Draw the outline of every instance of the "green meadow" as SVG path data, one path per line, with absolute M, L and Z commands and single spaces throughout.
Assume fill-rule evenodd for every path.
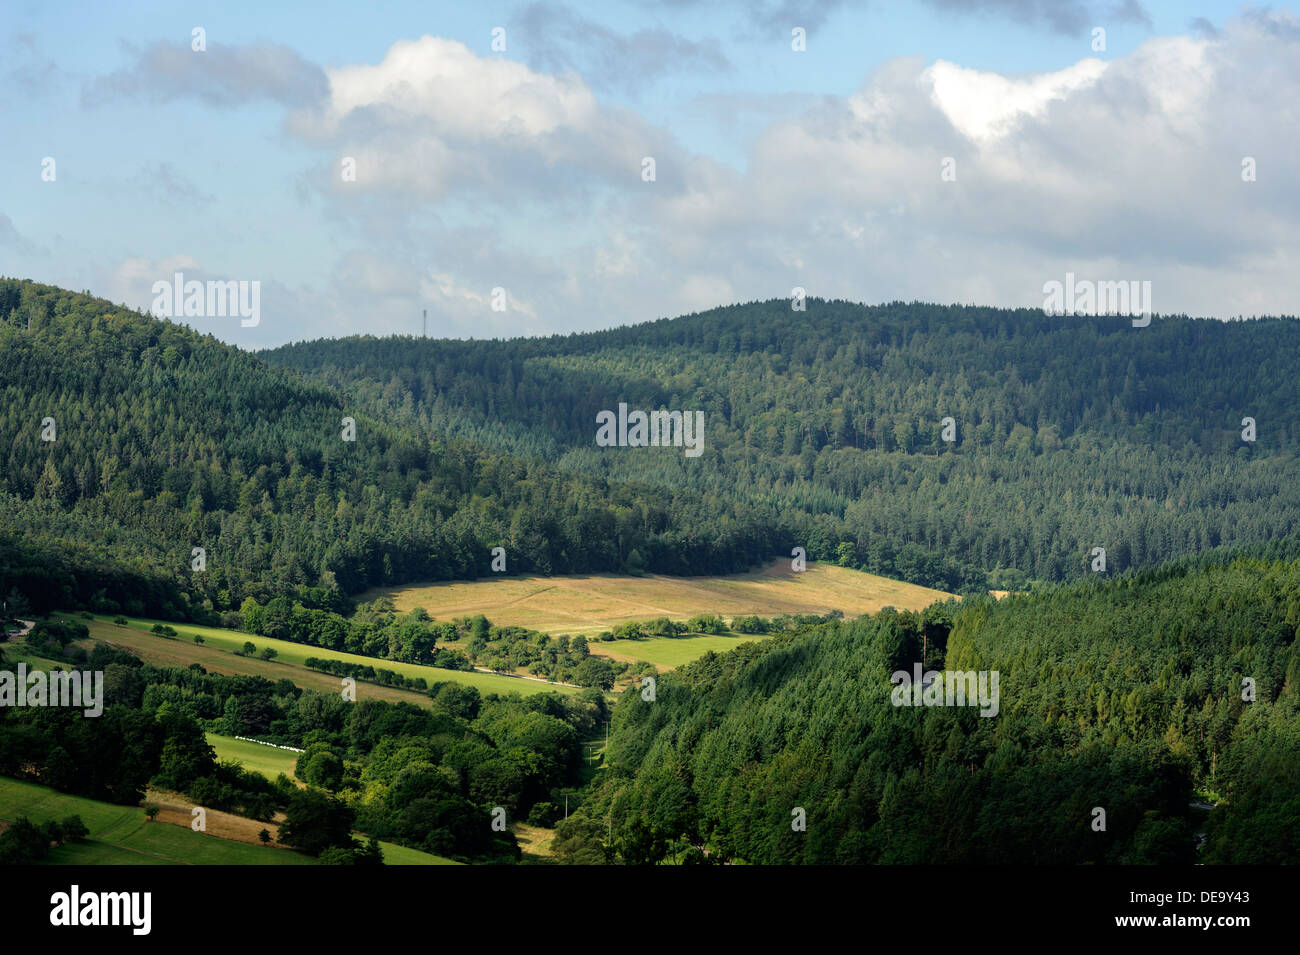
M 272 780 L 282 773 L 293 779 L 298 754 L 292 751 L 208 732 L 205 737 L 215 751 L 219 760 L 239 762 L 246 769 L 260 774 Z
M 141 807 L 115 805 L 63 793 L 25 781 L 0 778 L 0 819 L 11 822 L 25 816 L 36 823 L 78 814 L 89 830 L 89 836 L 84 840 L 57 847 L 45 860 L 46 864 L 106 865 L 161 865 L 184 864 L 213 865 L 312 865 L 316 860 L 292 850 L 266 847 L 225 839 L 162 821 L 148 822 Z

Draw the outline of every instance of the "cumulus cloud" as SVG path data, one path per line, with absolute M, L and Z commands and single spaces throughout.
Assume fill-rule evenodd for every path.
M 1087 59 L 1056 73 L 1015 77 L 910 59 L 887 62 L 853 96 L 770 126 L 754 145 L 746 173 L 700 175 L 689 190 L 654 207 L 666 269 L 725 275 L 744 292 L 787 295 L 795 284 L 815 293 L 870 300 L 894 297 L 1041 305 L 1041 284 L 1070 270 L 1112 278 L 1153 279 L 1157 309 L 1226 316 L 1250 309 L 1295 311 L 1300 205 L 1284 171 L 1296 132 L 1289 104 L 1300 90 L 1300 57 L 1285 14 L 1262 23 L 1238 20 L 1219 38 L 1159 38 L 1106 65 Z M 1247 155 L 1271 173 L 1243 182 L 1242 161 Z M 939 173 L 945 156 L 955 161 L 956 182 L 943 182 Z
M 661 184 L 671 189 L 680 149 L 670 134 L 654 128 L 629 111 L 605 107 L 577 74 L 549 75 L 510 60 L 479 56 L 457 41 L 429 36 L 393 44 L 380 63 L 345 66 L 328 71 L 329 94 L 319 106 L 294 112 L 287 123 L 291 132 L 309 142 L 338 149 L 335 170 L 345 157 L 355 161 L 356 181 L 343 190 L 340 174 L 330 176 L 335 191 L 402 193 L 406 202 L 431 200 L 469 191 L 505 201 L 529 202 L 589 192 L 594 186 L 639 182 L 643 158 L 649 154 L 670 171 Z
M 920 58 L 891 59 L 870 73 L 853 94 L 805 99 L 764 116 L 738 168 L 695 153 L 630 111 L 609 108 L 576 71 L 556 75 L 432 36 L 394 44 L 379 61 L 328 69 L 322 96 L 288 111 L 287 130 L 325 155 L 304 191 L 358 246 L 334 262 L 332 283 L 317 290 L 271 290 L 263 298 L 284 322 L 262 324 L 270 342 L 321 334 L 417 332 L 421 309 L 429 308 L 430 334 L 484 337 L 606 327 L 806 289 L 810 295 L 869 301 L 908 299 L 1042 306 L 1042 284 L 1072 271 L 1083 278 L 1151 280 L 1156 311 L 1212 315 L 1293 313 L 1300 290 L 1300 197 L 1290 176 L 1300 92 L 1300 29 L 1289 13 L 1255 12 L 1191 36 L 1151 38 L 1126 57 L 1086 59 L 1037 75 L 1012 75 Z M 357 182 L 341 183 L 337 164 L 343 155 L 356 158 Z M 641 156 L 657 159 L 657 181 L 641 181 Z M 507 311 L 490 308 L 495 287 L 506 290 Z M 1254 182 L 1242 178 L 1247 158 L 1258 172 Z M 944 181 L 946 159 L 957 177 Z

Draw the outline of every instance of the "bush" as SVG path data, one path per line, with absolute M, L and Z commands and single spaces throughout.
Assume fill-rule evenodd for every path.
M 205 641 L 202 635 L 195 634 L 193 638 L 194 644 L 203 644 Z
M 533 806 L 528 816 L 528 825 L 551 828 L 558 819 L 561 811 L 559 807 L 548 801 L 540 801 Z
M 50 839 L 44 830 L 23 817 L 16 821 L 0 834 L 0 865 L 24 865 L 38 861 L 48 855 Z
M 41 647 L 50 646 L 54 651 L 52 655 L 56 659 L 61 653 L 62 648 L 71 642 L 89 637 L 89 629 L 83 624 L 72 621 L 51 619 L 47 621 L 38 622 L 32 629 L 28 637 L 29 646 Z
M 76 841 L 86 837 L 90 832 L 79 815 L 72 815 L 62 820 L 61 825 L 64 841 Z
M 120 616 L 115 617 L 113 621 L 114 624 L 120 626 L 127 626 L 129 622 L 126 617 L 118 615 Z
M 320 865 L 356 865 L 355 853 L 350 849 L 339 847 L 330 847 L 323 850 L 318 857 Z
M 688 620 L 686 624 L 688 632 L 694 632 L 706 634 L 724 634 L 728 631 L 725 624 L 719 616 L 711 614 L 702 614 Z
M 154 634 L 170 638 L 174 638 L 178 636 L 177 632 L 173 627 L 163 624 L 156 624 L 151 628 L 150 632 Z

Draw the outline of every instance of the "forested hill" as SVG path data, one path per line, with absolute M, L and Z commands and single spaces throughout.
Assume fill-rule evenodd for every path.
M 420 579 L 471 578 L 489 573 L 492 546 L 506 547 L 509 572 L 583 572 L 646 569 L 674 573 L 718 573 L 741 570 L 790 545 L 772 509 L 740 512 L 734 503 L 707 502 L 690 488 L 668 489 L 609 484 L 603 478 L 561 474 L 554 467 L 442 438 L 407 420 L 381 420 L 346 395 L 185 328 L 82 295 L 28 282 L 0 278 L 0 596 L 19 591 L 41 612 L 56 605 L 180 618 L 237 608 L 245 597 L 295 593 L 310 606 L 337 608 L 345 595 L 374 585 Z M 355 418 L 355 441 L 344 441 L 344 417 Z M 206 549 L 203 572 L 192 569 L 196 547 Z
M 1210 555 L 1104 582 L 1091 581 L 997 602 L 985 598 L 836 623 L 707 657 L 659 679 L 652 702 L 633 687 L 614 709 L 607 779 L 595 798 L 559 829 L 556 846 L 574 862 L 599 857 L 610 832 L 614 851 L 624 862 L 745 860 L 752 863 L 1191 863 L 1271 864 L 1300 862 L 1300 643 L 1300 537 L 1273 547 Z M 998 710 L 990 719 L 971 706 L 893 706 L 891 674 L 923 661 L 927 670 L 999 671 Z M 1208 818 L 1191 801 L 1219 803 Z M 805 829 L 791 825 L 802 809 Z
M 801 313 L 784 300 L 742 305 L 612 331 L 537 339 L 475 342 L 366 337 L 288 345 L 264 356 L 353 394 L 372 413 L 555 463 L 569 473 L 695 489 L 713 501 L 743 501 L 807 518 L 809 554 L 951 590 L 1075 578 L 1087 573 L 1092 547 L 1105 547 L 1109 571 L 1150 564 L 1224 544 L 1267 539 L 1300 529 L 1300 384 L 1293 367 L 1300 350 L 1300 320 L 1284 318 L 1229 322 L 1160 316 L 1138 329 L 1126 318 L 1046 317 L 1039 311 L 895 303 L 875 308 L 813 299 Z M 596 414 L 624 402 L 634 409 L 704 410 L 706 445 L 699 459 L 651 448 L 636 452 L 594 446 Z M 1256 441 L 1243 440 L 1243 417 L 1255 419 Z M 953 418 L 956 441 L 943 441 L 943 418 Z

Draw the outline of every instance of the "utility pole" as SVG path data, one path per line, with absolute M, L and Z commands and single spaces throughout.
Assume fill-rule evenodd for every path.
M 423 337 L 427 339 L 427 309 L 423 309 Z

